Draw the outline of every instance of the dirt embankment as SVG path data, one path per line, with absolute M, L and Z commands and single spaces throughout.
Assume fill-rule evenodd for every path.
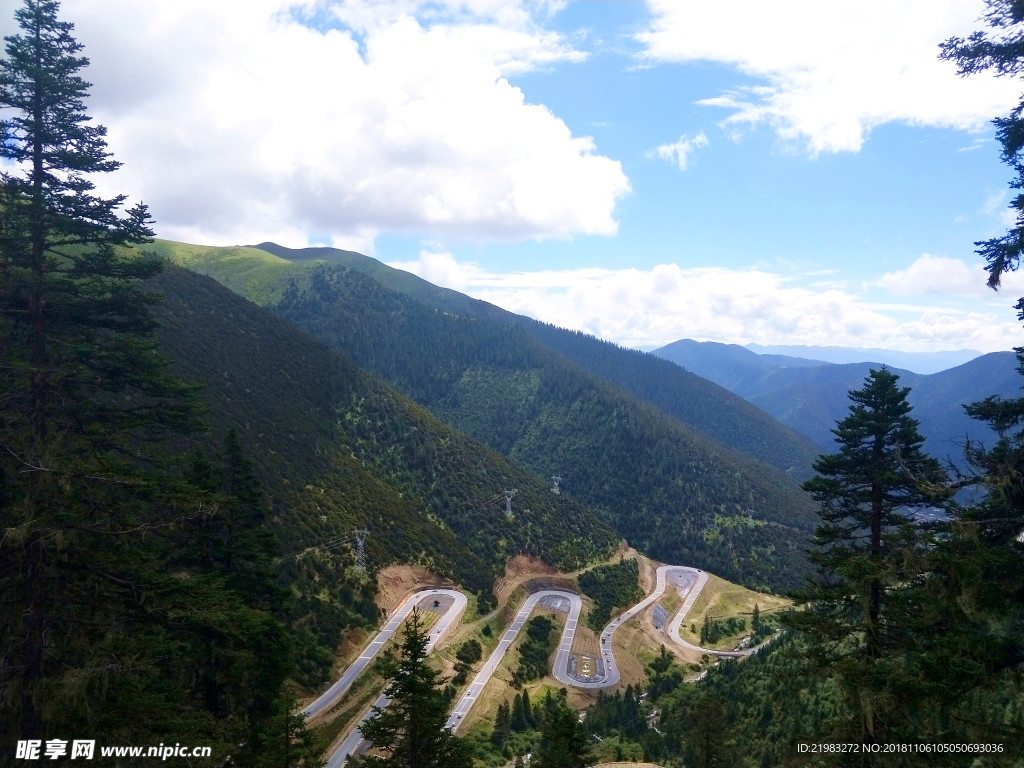
M 517 555 L 506 563 L 505 574 L 495 582 L 494 593 L 500 605 L 504 604 L 515 589 L 522 584 L 533 579 L 553 576 L 558 573 L 556 569 L 538 558 L 524 555 Z
M 391 565 L 377 572 L 377 604 L 385 614 L 389 614 L 411 592 L 428 587 L 444 586 L 448 583 L 427 569 L 419 566 L 405 565 Z

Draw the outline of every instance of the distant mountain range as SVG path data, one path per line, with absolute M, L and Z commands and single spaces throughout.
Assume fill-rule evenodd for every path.
M 756 344 L 747 344 L 746 348 L 761 355 L 776 355 L 839 364 L 865 362 L 884 364 L 890 367 L 903 369 L 920 374 L 935 373 L 964 364 L 983 354 L 975 350 L 960 350 L 929 353 L 916 353 L 874 348 L 851 348 L 853 347 L 781 345 L 764 346 Z
M 832 427 L 848 413 L 848 391 L 860 387 L 869 370 L 889 362 L 885 360 L 839 364 L 779 354 L 760 354 L 742 346 L 681 340 L 658 349 L 653 353 L 717 383 L 748 400 L 829 452 L 833 450 Z M 1021 384 L 1013 352 L 999 352 L 978 356 L 956 367 L 926 375 L 890 366 L 900 377 L 902 385 L 912 387 L 909 399 L 926 441 L 926 449 L 935 456 L 962 464 L 962 445 L 968 435 L 973 439 L 991 442 L 995 435 L 987 427 L 967 417 L 963 405 L 994 395 L 1009 397 L 1019 396 Z M 820 354 L 830 348 L 773 348 L 774 349 L 801 349 Z M 840 357 L 840 348 L 831 348 L 831 354 Z

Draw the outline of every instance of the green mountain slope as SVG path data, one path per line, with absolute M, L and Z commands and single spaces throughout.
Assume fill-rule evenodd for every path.
M 691 563 L 750 584 L 780 589 L 798 584 L 804 572 L 803 541 L 814 520 L 810 502 L 790 478 L 776 469 L 723 446 L 576 365 L 536 340 L 522 326 L 496 323 L 477 316 L 456 315 L 411 299 L 344 265 L 307 262 L 296 264 L 285 290 L 255 278 L 282 268 L 273 255 L 256 253 L 225 263 L 212 258 L 200 267 L 238 289 L 241 280 L 281 297 L 268 303 L 284 317 L 386 379 L 440 417 L 516 460 L 539 476 L 561 475 L 568 493 L 601 512 L 604 519 L 633 544 L 665 561 Z
M 305 657 L 300 661 L 305 683 L 317 682 L 327 672 L 342 629 L 376 621 L 372 585 L 354 569 L 352 530 L 367 528 L 366 552 L 370 570 L 394 562 L 421 563 L 485 596 L 508 556 L 524 551 L 571 569 L 610 552 L 619 538 L 574 498 L 552 493 L 548 486 L 487 447 L 447 427 L 418 406 L 280 318 L 234 294 L 213 280 L 171 266 L 153 282 L 166 298 L 159 308 L 161 346 L 180 376 L 201 384 L 212 430 L 211 443 L 232 425 L 253 455 L 275 512 L 275 532 L 285 556 L 278 567 L 302 606 L 294 623 L 304 640 Z M 516 487 L 514 519 L 505 518 L 502 489 Z
M 346 267 L 370 277 L 382 286 L 443 312 L 522 327 L 527 333 L 589 371 L 609 381 L 723 444 L 774 466 L 800 479 L 811 476 L 810 466 L 820 451 L 803 436 L 782 425 L 759 408 L 712 381 L 668 364 L 656 356 L 623 348 L 588 335 L 548 325 L 432 284 L 412 274 L 391 268 L 361 254 L 329 248 L 290 249 L 271 243 L 261 243 L 255 248 L 299 266 L 307 266 L 313 261 Z M 231 287 L 258 301 L 259 286 L 235 280 Z M 223 269 L 210 263 L 209 269 Z

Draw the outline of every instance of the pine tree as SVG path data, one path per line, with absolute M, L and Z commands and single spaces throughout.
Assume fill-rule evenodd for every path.
M 230 436 L 217 465 L 196 454 L 182 474 L 173 459 L 182 437 L 197 427 L 195 389 L 169 376 L 153 338 L 152 296 L 141 285 L 162 267 L 137 249 L 151 237 L 145 206 L 124 210 L 124 197 L 97 197 L 90 176 L 118 168 L 105 147 L 103 127 L 92 125 L 83 105 L 89 86 L 79 74 L 88 63 L 54 1 L 26 0 L 15 16 L 21 33 L 6 38 L 6 57 L 0 63 L 0 106 L 4 111 L 0 157 L 12 162 L 0 180 L 0 742 L 92 732 L 114 743 L 147 743 L 173 739 L 233 751 L 236 765 L 281 765 L 271 745 L 259 758 L 264 733 L 285 732 L 312 765 L 301 723 L 290 722 L 284 684 L 293 656 L 283 624 L 283 595 L 269 566 L 272 550 L 255 475 L 237 439 Z
M 0 537 L 0 690 L 0 740 L 10 744 L 8 728 L 23 738 L 43 738 L 43 724 L 76 723 L 89 716 L 87 708 L 62 705 L 108 683 L 111 669 L 126 670 L 99 655 L 107 638 L 135 620 L 142 570 L 152 558 L 141 538 L 172 520 L 201 513 L 193 498 L 171 492 L 174 483 L 164 483 L 151 443 L 191 428 L 194 406 L 190 388 L 167 376 L 151 335 L 155 325 L 149 311 L 155 299 L 139 287 L 139 281 L 159 271 L 159 264 L 132 249 L 152 237 L 145 205 L 123 210 L 124 197 L 100 198 L 88 176 L 117 169 L 104 144 L 105 129 L 91 124 L 83 103 L 89 86 L 78 74 L 87 64 L 67 22 L 57 20 L 58 2 L 28 0 L 14 14 L 21 34 L 6 37 L 6 56 L 0 63 L 0 106 L 4 111 L 0 157 L 13 164 L 0 177 L 0 526 L 6 533 Z
M 1024 72 L 1024 6 L 1016 0 L 987 0 L 988 12 L 984 17 L 991 30 L 974 32 L 968 39 L 953 36 L 941 45 L 941 59 L 956 62 L 961 77 L 985 71 L 993 71 L 1000 76 L 1021 77 Z M 1009 203 L 1016 216 L 1016 223 L 1005 235 L 976 243 L 978 252 L 986 261 L 989 274 L 988 286 L 998 290 L 1003 274 L 1018 269 L 1024 244 L 1024 193 L 1017 192 Z M 1003 161 L 1015 171 L 1017 177 L 1010 183 L 1011 189 L 1024 190 L 1024 96 L 1018 104 L 1008 116 L 997 118 L 993 121 L 997 129 L 996 135 L 1002 146 Z M 1017 304 L 1017 309 L 1024 313 L 1024 296 Z
M 470 768 L 471 760 L 461 741 L 445 728 L 447 709 L 442 690 L 444 681 L 427 663 L 428 634 L 422 627 L 418 612 L 414 610 L 405 626 L 398 657 L 392 657 L 384 663 L 385 674 L 392 679 L 384 693 L 391 700 L 385 708 L 374 707 L 373 717 L 359 726 L 363 736 L 385 755 L 369 755 L 361 759 L 363 766 L 375 768 Z
M 510 728 L 518 733 L 530 729 L 530 723 L 527 715 L 527 711 L 523 701 L 523 695 L 517 692 L 513 702 Z
M 511 719 L 510 708 L 507 702 L 502 701 L 498 706 L 491 738 L 492 743 L 501 746 L 506 742 L 509 736 L 511 728 Z
M 895 701 L 894 688 L 899 682 L 898 659 L 909 641 L 905 628 L 908 607 L 914 604 L 911 587 L 919 577 L 922 556 L 927 544 L 920 529 L 908 518 L 907 508 L 932 501 L 945 490 L 945 476 L 938 462 L 921 451 L 922 440 L 906 399 L 909 389 L 897 387 L 898 377 L 884 368 L 870 371 L 862 389 L 850 392 L 850 414 L 834 428 L 840 452 L 818 458 L 813 467 L 818 474 L 803 486 L 820 502 L 822 523 L 817 527 L 811 559 L 820 573 L 799 596 L 809 609 L 791 616 L 790 622 L 810 636 L 815 660 L 839 678 L 847 693 L 851 709 L 859 715 L 848 736 L 865 742 L 885 740 L 901 702 Z
M 566 692 L 564 688 L 555 697 L 549 691 L 544 701 L 544 710 L 541 741 L 531 765 L 537 768 L 584 768 L 595 763 L 595 759 L 590 746 L 590 737 L 584 725 L 580 723 L 577 713 L 568 706 L 565 697 Z

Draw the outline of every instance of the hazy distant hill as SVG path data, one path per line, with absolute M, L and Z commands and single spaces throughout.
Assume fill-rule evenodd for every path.
M 881 364 L 876 362 L 834 364 L 776 355 L 759 355 L 744 347 L 682 340 L 656 350 L 656 354 L 723 385 L 815 442 L 828 452 L 833 449 L 832 426 L 848 412 L 848 391 L 860 387 L 869 370 Z M 929 375 L 922 375 L 894 368 L 904 386 L 911 387 L 910 401 L 925 437 L 927 450 L 938 457 L 961 460 L 960 446 L 966 435 L 985 441 L 994 437 L 987 427 L 967 418 L 962 406 L 993 394 L 1008 397 L 1019 395 L 1020 383 L 1013 353 L 1001 352 L 983 355 L 956 367 Z
M 488 320 L 489 304 L 464 312 L 467 298 L 377 264 L 390 280 L 407 281 L 410 289 L 400 292 L 342 262 L 352 255 L 334 252 L 335 260 L 288 262 L 257 249 L 213 249 L 158 242 L 157 249 L 170 258 L 210 274 L 275 311 L 388 380 L 443 419 L 517 460 L 541 477 L 559 474 L 566 493 L 586 503 L 633 544 L 669 562 L 690 562 L 747 583 L 782 588 L 798 584 L 804 571 L 803 542 L 814 521 L 812 503 L 791 479 L 778 470 L 717 443 L 629 393 L 585 371 L 532 336 L 522 324 Z M 735 403 L 753 414 L 756 409 L 705 381 L 703 386 L 724 394 L 721 406 L 709 400 L 708 411 Z M 650 356 L 639 355 L 655 367 L 672 371 L 679 378 L 702 381 Z M 793 435 L 775 424 L 777 435 Z M 766 415 L 758 414 L 763 424 L 774 424 Z M 802 446 L 807 444 L 794 436 L 789 441 Z M 440 307 L 431 295 L 447 303 Z
M 964 364 L 983 354 L 975 350 L 958 350 L 929 353 L 917 353 L 875 348 L 858 348 L 827 346 L 774 345 L 768 346 L 751 344 L 746 347 L 757 354 L 778 355 L 810 359 L 839 364 L 866 362 L 873 362 L 922 374 L 934 373 Z

